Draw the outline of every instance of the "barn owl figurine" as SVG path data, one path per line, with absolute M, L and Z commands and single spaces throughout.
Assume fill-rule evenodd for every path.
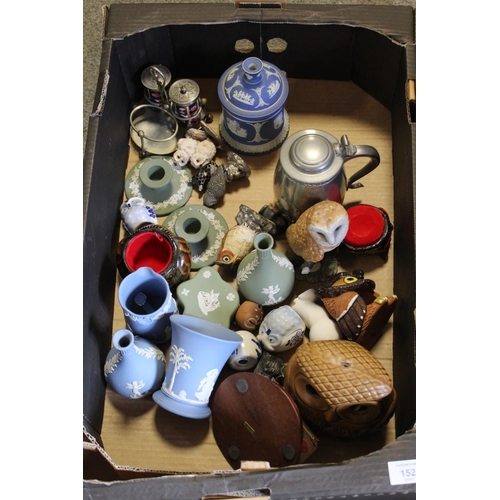
M 326 252 L 333 250 L 341 244 L 347 233 L 349 225 L 348 213 L 341 204 L 330 200 L 325 200 L 317 203 L 301 214 L 297 221 L 289 226 L 286 231 L 286 239 L 293 252 L 304 259 L 305 263 L 302 267 L 302 273 L 306 274 L 319 269 Z

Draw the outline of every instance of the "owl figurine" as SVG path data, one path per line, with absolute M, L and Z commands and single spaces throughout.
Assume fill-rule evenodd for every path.
M 398 299 L 397 295 L 382 296 L 375 291 L 375 281 L 364 278 L 364 272 L 358 269 L 351 273 L 345 272 L 336 273 L 327 285 L 317 288 L 317 294 L 330 315 L 336 322 L 346 339 L 356 342 L 367 349 L 371 349 L 380 338 L 384 329 L 395 309 Z
M 347 233 L 349 225 L 348 213 L 341 204 L 330 200 L 323 200 L 314 205 L 301 214 L 297 221 L 289 226 L 286 231 L 286 238 L 291 250 L 305 261 L 301 269 L 302 274 L 307 274 L 318 270 L 324 257 L 325 253 L 335 249 L 341 244 Z
M 396 406 L 396 394 L 391 379 L 381 363 L 367 350 L 358 344 L 344 340 L 326 340 L 301 344 L 286 365 L 284 376 L 284 387 L 296 402 L 303 418 L 312 426 L 331 435 L 348 440 L 377 431 L 387 423 L 394 413 Z

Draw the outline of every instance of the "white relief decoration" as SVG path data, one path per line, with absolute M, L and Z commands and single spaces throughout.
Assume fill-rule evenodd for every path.
M 284 256 L 281 256 L 274 253 L 270 253 L 274 261 L 277 262 L 280 267 L 285 267 L 290 270 L 294 270 L 293 264 L 289 261 L 289 259 Z
M 273 120 L 273 126 L 275 130 L 278 130 L 283 124 L 283 116 L 284 115 L 280 114 Z
M 193 358 L 187 355 L 186 354 L 184 349 L 177 346 L 173 344 L 170 351 L 169 363 L 174 365 L 172 376 L 168 388 L 164 387 L 167 393 L 173 394 L 173 388 L 176 376 L 179 373 L 180 369 L 186 370 L 191 368 L 189 361 L 193 361 Z M 165 386 L 165 380 L 164 383 Z
M 208 401 L 216 381 L 219 371 L 216 367 L 208 372 L 205 377 L 201 380 L 195 395 L 199 401 L 203 403 L 207 403 Z
M 182 202 L 188 193 L 188 190 L 192 188 L 189 184 L 190 177 L 187 168 L 177 169 L 179 168 L 174 168 L 174 175 L 177 175 L 179 183 L 179 190 L 166 200 L 156 203 L 146 199 L 146 204 L 150 206 L 154 211 L 158 211 L 162 209 L 177 205 Z M 129 184 L 128 186 L 132 196 L 144 198 L 144 197 L 140 190 L 139 176 L 141 168 L 136 168 L 131 175 Z M 162 160 L 168 163 L 172 166 L 169 161 L 163 158 Z
M 126 390 L 127 389 L 131 389 L 133 394 L 129 397 L 132 399 L 137 399 L 141 398 L 145 395 L 147 394 L 147 390 L 144 394 L 139 391 L 145 386 L 144 382 L 141 380 L 140 382 L 134 381 L 125 385 Z
M 236 295 L 233 293 L 228 293 L 226 297 L 226 300 L 230 302 L 234 301 L 236 299 Z
M 256 258 L 253 260 L 243 268 L 237 272 L 237 274 L 236 279 L 238 283 L 246 281 L 252 273 L 258 266 L 260 263 L 258 258 Z
M 184 349 L 172 344 L 170 353 L 169 363 L 174 365 L 171 379 L 167 388 L 166 377 L 162 384 L 162 391 L 175 399 L 198 405 L 207 403 L 216 381 L 219 371 L 217 368 L 210 370 L 200 382 L 195 395 L 197 400 L 191 399 L 187 397 L 187 393 L 185 389 L 180 389 L 177 395 L 173 390 L 176 376 L 182 368 L 183 370 L 191 369 L 190 361 L 194 361 L 192 357 L 187 355 Z
M 208 279 L 211 277 L 211 271 L 209 270 L 205 270 L 203 273 L 203 278 Z
M 227 120 L 225 127 L 221 127 L 220 132 L 223 139 L 232 147 L 244 153 L 253 154 L 262 154 L 273 150 L 280 146 L 286 138 L 288 134 L 290 126 L 289 117 L 285 109 L 283 116 L 283 127 L 277 136 L 270 140 L 261 144 L 253 145 L 246 144 L 239 142 L 227 133 Z
M 232 94 L 232 97 L 236 100 L 244 104 L 245 104 L 249 105 L 253 107 L 255 102 L 255 100 L 251 95 L 246 92 L 242 90 L 234 90 Z M 257 107 L 260 107 L 260 102 L 259 104 Z
M 279 287 L 279 285 L 271 285 L 266 288 L 262 288 L 262 293 L 268 296 L 268 300 L 264 302 L 263 306 L 264 305 L 269 305 L 279 303 L 281 302 L 285 299 L 281 296 L 277 299 L 274 297 L 277 293 L 281 291 Z
M 199 292 L 197 297 L 198 299 L 198 305 L 202 313 L 207 316 L 211 312 L 212 312 L 221 307 L 219 299 L 219 293 L 215 293 L 212 289 L 210 292 L 202 291 Z
M 227 127 L 231 132 L 239 137 L 246 138 L 248 134 L 248 131 L 244 128 L 242 128 L 236 120 L 233 120 L 227 117 L 226 124 Z
M 267 91 L 270 98 L 272 98 L 279 90 L 281 86 L 279 81 L 278 80 L 274 80 L 268 87 Z
M 167 302 L 154 313 L 150 313 L 145 315 L 136 315 L 131 312 L 127 310 L 124 310 L 124 317 L 128 325 L 129 321 L 144 325 L 148 325 L 162 318 L 166 314 L 174 312 L 178 309 L 176 304 L 171 294 L 168 298 Z
M 119 351 L 113 355 L 105 364 L 104 369 L 104 373 L 106 379 L 108 375 L 114 371 L 114 370 L 118 365 L 122 358 L 121 354 Z
M 154 346 L 151 346 L 146 348 L 140 347 L 135 344 L 133 346 L 136 353 L 148 359 L 154 358 L 160 361 L 162 361 L 166 362 L 165 356 L 161 350 Z
M 266 122 L 259 122 L 251 125 L 255 128 L 255 136 L 253 140 L 248 142 L 253 142 L 258 143 L 266 140 L 260 134 L 260 130 L 264 124 Z
M 259 103 L 255 107 L 257 108 L 269 105 L 263 99 L 261 94 L 262 92 L 263 87 L 258 87 L 260 88 L 256 88 L 255 91 L 257 94 L 259 98 Z
M 237 73 L 238 68 L 236 67 L 229 72 L 229 73 L 226 80 L 227 81 L 229 82 L 233 78 L 235 73 Z M 237 84 L 240 84 L 240 81 L 239 76 L 236 80 Z

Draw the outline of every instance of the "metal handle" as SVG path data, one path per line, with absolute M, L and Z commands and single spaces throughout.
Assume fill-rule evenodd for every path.
M 346 135 L 343 135 L 337 148 L 337 152 L 343 156 L 344 162 L 346 162 L 354 158 L 363 157 L 370 158 L 369 162 L 363 167 L 351 176 L 347 181 L 347 189 L 354 189 L 364 186 L 360 183 L 356 184 L 353 183 L 355 182 L 375 169 L 380 163 L 380 157 L 378 151 L 371 146 L 363 145 L 359 146 L 355 146 L 350 143 Z
M 146 155 L 147 154 L 144 143 L 144 137 L 145 135 L 143 131 L 142 130 L 138 130 L 137 132 L 138 136 L 140 139 L 140 148 L 141 150 L 139 154 L 140 158 L 144 158 Z
M 160 96 L 168 110 L 170 105 L 169 101 L 169 97 L 167 92 L 167 88 L 170 81 L 169 75 L 165 75 L 157 66 L 152 66 L 149 68 L 149 72 L 157 84 L 159 90 Z

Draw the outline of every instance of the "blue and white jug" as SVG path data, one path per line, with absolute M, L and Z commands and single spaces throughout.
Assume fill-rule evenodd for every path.
M 123 311 L 127 328 L 135 334 L 143 337 L 157 344 L 167 341 L 171 336 L 171 326 L 170 319 L 172 315 L 178 312 L 177 304 L 171 293 L 169 285 L 166 279 L 149 267 L 144 266 L 126 276 L 120 284 L 118 292 L 118 299 Z

